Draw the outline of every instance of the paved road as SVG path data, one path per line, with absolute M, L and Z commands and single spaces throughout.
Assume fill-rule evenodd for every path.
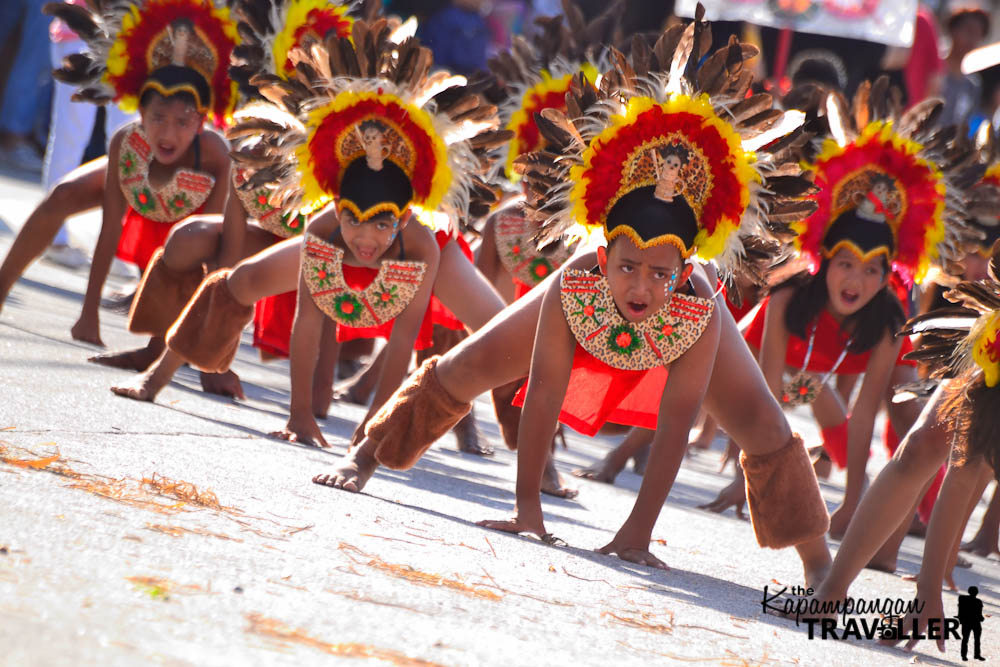
M 871 642 L 810 641 L 793 622 L 761 614 L 762 586 L 800 584 L 801 572 L 794 550 L 761 551 L 745 521 L 696 510 L 728 481 L 716 472 L 721 447 L 686 460 L 656 528 L 654 551 L 672 567 L 669 572 L 654 571 L 591 552 L 610 539 L 632 504 L 640 479 L 626 471 L 616 487 L 583 481 L 578 501 L 545 499 L 549 528 L 572 546 L 562 549 L 477 528 L 476 519 L 505 517 L 513 501 L 514 456 L 503 450 L 492 460 L 460 455 L 447 436 L 410 472 L 380 472 L 360 497 L 315 486 L 309 478 L 336 463 L 363 408 L 337 404 L 323 428 L 334 448 L 331 453 L 279 442 L 266 435 L 283 424 L 287 406 L 287 363 L 262 364 L 245 344 L 234 367 L 243 377 L 249 400 L 238 403 L 201 394 L 196 375 L 185 369 L 153 406 L 114 397 L 107 388 L 129 374 L 84 363 L 95 348 L 70 341 L 68 331 L 78 312 L 86 277 L 40 261 L 17 286 L 0 317 L 0 454 L 32 463 L 0 464 L 0 663 L 13 665 L 204 664 L 300 664 L 364 659 L 393 664 L 724 664 L 941 664 L 960 660 L 954 642 L 943 656 L 925 642 L 915 654 L 875 647 Z M 1000 656 L 998 561 L 973 557 L 971 569 L 958 571 L 959 586 L 979 585 L 986 603 L 984 655 Z M 15 230 L 40 194 L 37 189 L 0 175 L 0 216 Z M 911 597 L 914 585 L 893 575 L 864 571 L 853 592 L 868 597 Z M 563 473 L 601 457 L 611 441 L 572 436 L 558 458 Z M 115 349 L 136 344 L 121 316 L 102 311 L 105 342 Z M 900 563 L 901 573 L 916 573 L 923 541 L 907 538 Z M 498 440 L 485 400 L 475 406 L 485 436 Z M 843 477 L 822 485 L 832 509 L 841 497 Z M 796 427 L 814 437 L 816 430 L 796 414 Z M 12 238 L 0 230 L 0 252 L 5 254 Z M 870 470 L 885 464 L 880 446 Z M 956 595 L 947 593 L 946 609 L 957 609 Z M 96 238 L 86 224 L 77 238 Z

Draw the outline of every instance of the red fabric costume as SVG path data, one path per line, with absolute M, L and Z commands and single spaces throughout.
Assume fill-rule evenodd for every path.
M 414 346 L 415 350 L 429 349 L 433 344 L 433 328 L 435 324 L 454 330 L 463 330 L 464 326 L 458 318 L 436 298 L 432 295 Z M 337 341 L 342 342 L 364 338 L 380 338 L 389 339 L 393 327 L 394 319 L 376 327 L 349 327 L 337 322 Z M 344 281 L 353 289 L 362 290 L 369 286 L 378 274 L 378 269 L 365 267 L 356 267 L 344 265 L 343 270 Z M 461 235 L 457 235 L 453 238 L 469 262 L 473 261 L 472 249 Z M 452 237 L 448 232 L 438 231 L 435 235 L 436 240 L 442 251 Z

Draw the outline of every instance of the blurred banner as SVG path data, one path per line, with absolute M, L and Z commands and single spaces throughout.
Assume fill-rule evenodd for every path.
M 700 0 L 706 8 L 706 19 L 740 21 L 778 28 L 787 28 L 800 32 L 852 38 L 895 46 L 908 47 L 912 45 L 917 6 L 917 0 Z M 681 17 L 693 18 L 698 0 L 677 0 L 674 11 Z

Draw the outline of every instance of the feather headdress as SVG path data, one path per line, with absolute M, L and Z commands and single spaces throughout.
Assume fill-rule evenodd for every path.
M 265 184 L 272 190 L 271 203 L 285 210 L 294 210 L 328 196 L 337 200 L 339 210 L 349 209 L 362 221 L 384 210 L 399 214 L 411 204 L 431 212 L 441 208 L 459 217 L 484 214 L 497 196 L 478 176 L 490 166 L 486 155 L 509 140 L 510 133 L 498 130 L 497 107 L 485 103 L 473 85 L 442 70 L 431 74 L 432 54 L 412 36 L 396 42 L 392 23 L 384 17 L 372 21 L 354 20 L 351 37 L 328 34 L 322 42 L 314 40 L 291 53 L 296 73 L 288 79 L 273 73 L 258 73 L 249 80 L 270 103 L 249 106 L 229 135 L 259 134 L 259 150 L 234 151 L 234 160 L 254 164 L 258 171 L 250 180 L 253 187 Z
M 797 150 L 810 138 L 801 131 L 802 113 L 773 109 L 771 95 L 747 95 L 754 76 L 744 62 L 757 54 L 757 48 L 734 39 L 710 55 L 711 33 L 700 5 L 694 23 L 673 26 L 660 36 L 653 49 L 640 37 L 633 38 L 630 57 L 610 48 L 610 66 L 596 86 L 577 74 L 566 97 L 567 111 L 547 110 L 535 118 L 547 148 L 515 159 L 515 165 L 528 183 L 528 213 L 543 224 L 541 243 L 577 228 L 602 229 L 607 241 L 625 234 L 641 247 L 666 243 L 676 246 L 685 258 L 694 255 L 704 261 L 715 259 L 727 272 L 737 268 L 744 253 L 744 237 L 790 233 L 787 223 L 808 215 L 816 206 L 800 198 L 813 189 L 796 162 Z
M 88 51 L 68 56 L 53 74 L 59 80 L 78 87 L 73 100 L 104 104 L 114 101 L 127 111 L 134 111 L 147 91 L 154 90 L 165 96 L 183 92 L 193 96 L 199 112 L 208 114 L 218 127 L 225 125 L 235 105 L 237 94 L 236 84 L 228 76 L 230 53 L 240 41 L 235 22 L 225 6 L 217 5 L 211 0 L 90 0 L 86 7 L 55 1 L 44 6 L 45 12 L 62 20 L 87 43 Z
M 927 100 L 902 113 L 898 93 L 885 77 L 861 85 L 850 105 L 840 91 L 829 91 L 822 102 L 829 134 L 811 167 L 819 191 L 814 197 L 819 206 L 811 216 L 794 225 L 797 248 L 817 266 L 819 257 L 828 257 L 846 247 L 865 260 L 882 254 L 907 283 L 921 282 L 933 262 L 948 267 L 962 257 L 966 240 L 975 236 L 966 221 L 967 191 L 985 172 L 980 151 L 953 127 L 937 127 L 942 105 L 941 100 Z
M 515 134 L 505 149 L 504 170 L 507 179 L 517 180 L 513 161 L 522 154 L 543 149 L 545 142 L 535 120 L 536 115 L 550 108 L 566 112 L 566 96 L 574 75 L 582 72 L 588 81 L 594 84 L 599 73 L 599 57 L 604 45 L 612 44 L 623 12 L 621 2 L 612 3 L 605 11 L 588 23 L 573 0 L 563 0 L 563 15 L 537 18 L 538 29 L 530 40 L 520 36 L 514 39 L 511 48 L 490 59 L 489 66 L 503 88 L 504 102 L 500 107 L 502 124 Z

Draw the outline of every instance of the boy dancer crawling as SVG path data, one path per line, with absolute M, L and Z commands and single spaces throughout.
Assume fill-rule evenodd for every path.
M 224 216 L 196 216 L 173 229 L 162 250 L 158 250 L 147 268 L 130 309 L 128 327 L 132 333 L 148 334 L 161 342 L 205 277 L 205 267 L 212 270 L 231 267 L 241 260 L 290 237 L 303 233 L 306 217 L 300 212 L 289 214 L 269 202 L 270 189 L 255 186 L 259 163 L 242 161 L 233 168 L 232 185 Z M 259 97 L 249 78 L 266 71 L 286 78 L 295 72 L 289 50 L 301 48 L 303 40 L 349 35 L 354 18 L 346 5 L 328 4 L 316 7 L 308 0 L 241 0 L 233 9 L 241 17 L 240 32 L 247 42 L 235 51 L 230 74 L 249 100 Z M 295 310 L 294 290 L 256 302 L 254 313 L 254 344 L 265 354 L 288 357 L 288 343 Z M 244 398 L 239 379 L 231 370 L 221 374 L 202 373 L 202 384 L 206 391 Z M 260 153 L 259 132 L 244 130 L 233 133 L 234 155 Z M 113 362 L 117 356 L 127 366 L 138 363 L 134 370 L 144 370 L 154 362 L 144 355 L 109 355 L 104 363 Z M 241 124 L 244 111 L 236 112 L 236 124 Z
M 476 329 L 502 308 L 502 303 L 448 234 L 411 223 L 411 205 L 431 212 L 443 205 L 458 218 L 469 210 L 484 211 L 493 192 L 477 182 L 475 175 L 486 152 L 503 143 L 508 135 L 492 131 L 496 123 L 495 108 L 483 105 L 475 94 L 438 73 L 429 78 L 430 53 L 411 38 L 399 45 L 391 40 L 385 19 L 372 23 L 354 22 L 354 39 L 374 38 L 376 52 L 398 52 L 400 57 L 367 60 L 363 78 L 345 71 L 329 79 L 313 77 L 313 88 L 264 74 L 254 78 L 264 95 L 280 100 L 280 108 L 262 108 L 258 118 L 247 116 L 242 127 L 260 129 L 264 151 L 256 160 L 279 178 L 262 182 L 275 206 L 291 209 L 329 197 L 337 204 L 314 218 L 304 239 L 288 239 L 229 270 L 209 275 L 168 335 L 168 352 L 135 386 L 113 389 L 128 397 L 151 400 L 185 360 L 210 371 L 228 369 L 255 301 L 267 295 L 297 289 L 302 258 L 302 286 L 313 298 L 300 291 L 297 333 L 292 334 L 292 413 L 282 437 L 327 446 L 315 420 L 311 380 L 319 347 L 318 330 L 322 310 L 343 330 L 365 330 L 391 339 L 374 405 L 376 409 L 401 382 L 419 334 L 425 332 L 428 347 L 434 312 L 429 306 L 433 288 L 462 321 Z M 318 72 L 328 57 L 323 45 L 313 43 L 309 53 L 298 52 L 298 70 Z M 435 115 L 422 107 L 433 100 L 438 105 Z M 353 48 L 349 40 L 341 37 L 338 48 Z M 337 355 L 334 341 L 323 349 Z M 405 72 L 396 70 L 397 63 L 409 65 Z
M 77 98 L 99 104 L 115 101 L 126 110 L 140 109 L 140 121 L 121 127 L 111 139 L 103 182 L 97 172 L 98 162 L 82 169 L 81 185 L 90 203 L 99 190 L 103 191 L 103 221 L 81 314 L 72 331 L 73 338 L 101 345 L 98 310 L 102 291 L 114 254 L 144 269 L 175 223 L 196 212 L 221 213 L 227 196 L 230 164 L 227 142 L 203 126 L 206 117 L 223 126 L 232 111 L 236 96 L 235 86 L 226 78 L 230 53 L 240 38 L 226 8 L 217 8 L 210 0 L 151 1 L 116 4 L 100 13 L 66 3 L 51 3 L 46 10 L 78 27 L 88 42 L 90 52 L 71 58 L 53 75 L 68 83 L 80 86 Z M 0 269 L 0 301 L 29 264 L 45 249 L 63 219 L 45 201 L 24 226 Z M 160 350 L 146 350 L 148 365 Z
M 553 216 L 556 235 L 574 221 L 602 231 L 609 245 L 575 260 L 448 354 L 426 362 L 369 423 L 364 440 L 335 472 L 315 476 L 313 482 L 353 491 L 360 490 L 379 466 L 410 468 L 437 437 L 470 409 L 471 401 L 484 391 L 529 375 L 519 431 L 516 517 L 508 521 L 485 521 L 481 525 L 512 532 L 531 532 L 548 541 L 538 495 L 542 472 L 557 420 L 592 433 L 608 420 L 656 429 L 651 457 L 633 512 L 612 541 L 600 550 L 640 564 L 665 567 L 649 550 L 650 533 L 686 450 L 688 431 L 702 403 L 743 446 L 751 513 L 759 544 L 776 548 L 795 545 L 802 555 L 807 582 L 821 580 L 830 561 L 823 537 L 829 520 L 801 439 L 793 434 L 741 341 L 731 316 L 716 304 L 711 283 L 688 260 L 697 252 L 703 260 L 720 256 L 736 242 L 739 224 L 751 203 L 750 182 L 757 177 L 738 134 L 760 110 L 761 98 L 735 109 L 735 127 L 722 119 L 693 83 L 698 68 L 681 53 L 669 79 L 651 75 L 649 86 L 635 82 L 656 69 L 656 56 L 647 52 L 632 65 L 637 79 L 617 70 L 605 74 L 605 81 L 618 81 L 622 88 L 586 118 L 555 117 L 547 154 L 534 154 L 522 162 L 533 189 L 552 186 L 565 197 L 538 200 L 532 215 Z M 714 91 L 740 99 L 750 81 L 741 74 L 741 56 L 753 50 L 734 41 L 706 62 L 717 64 L 727 56 L 736 64 L 711 83 Z M 576 108 L 589 108 L 579 100 L 598 93 L 578 78 L 571 93 Z M 700 18 L 686 30 L 706 39 Z M 774 200 L 771 211 L 783 211 L 786 201 Z

